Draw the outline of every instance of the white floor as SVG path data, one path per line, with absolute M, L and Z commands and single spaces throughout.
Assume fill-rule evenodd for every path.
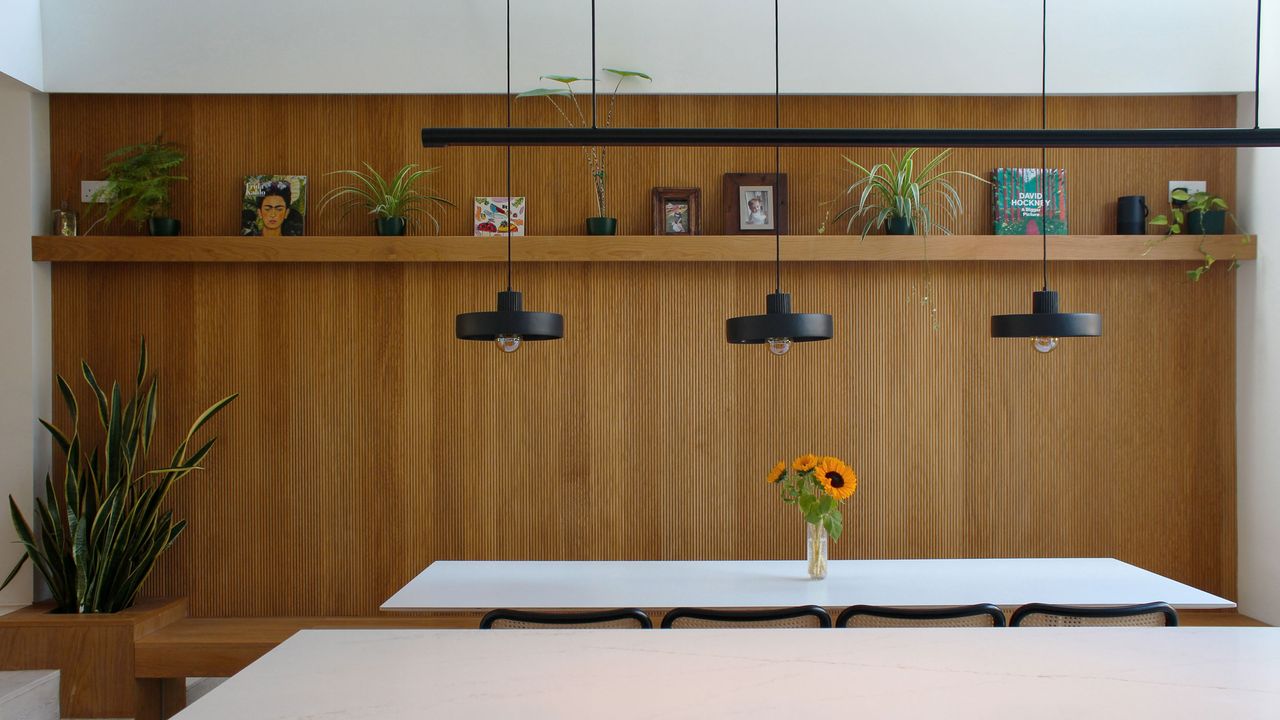
M 32 671 L 10 671 L 0 672 L 0 718 L 7 720 L 59 720 L 59 673 L 55 670 L 34 670 Z

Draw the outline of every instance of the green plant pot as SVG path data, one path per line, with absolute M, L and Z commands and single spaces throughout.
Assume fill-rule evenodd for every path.
M 886 233 L 892 235 L 910 235 L 914 234 L 913 224 L 909 219 L 895 216 L 889 219 L 886 224 Z
M 617 219 L 610 217 L 590 217 L 586 219 L 586 226 L 587 234 L 592 235 L 615 235 L 617 228 Z
M 380 236 L 402 236 L 406 234 L 407 222 L 405 217 L 390 217 L 386 218 L 375 218 L 376 233 Z
M 1210 211 L 1193 211 L 1187 214 L 1187 233 L 1192 234 L 1224 234 L 1226 222 L 1226 210 L 1212 210 Z
M 176 236 L 180 234 L 181 228 L 181 223 L 179 219 L 163 217 L 154 217 L 148 219 L 147 223 L 149 235 L 154 236 Z

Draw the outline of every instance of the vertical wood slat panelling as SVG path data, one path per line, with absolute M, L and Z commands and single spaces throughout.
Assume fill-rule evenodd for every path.
M 442 558 L 799 558 L 802 523 L 762 482 L 775 460 L 811 450 L 845 456 L 863 478 L 834 557 L 1112 555 L 1229 597 L 1235 595 L 1233 278 L 1216 272 L 1195 286 L 1181 279 L 1185 263 L 1055 263 L 1050 272 L 1067 308 L 1104 312 L 1107 334 L 1037 357 L 1026 342 L 989 339 L 989 314 L 1024 310 L 1040 278 L 1034 263 L 950 262 L 930 266 L 938 330 L 921 304 L 922 266 L 916 263 L 819 263 L 784 266 L 783 282 L 800 309 L 832 311 L 838 324 L 834 341 L 798 347 L 786 358 L 723 343 L 723 318 L 760 309 L 773 269 L 764 263 L 530 263 L 515 267 L 528 308 L 564 312 L 567 338 L 503 356 L 490 345 L 452 339 L 454 314 L 489 306 L 503 276 L 497 264 L 55 264 L 54 273 L 55 368 L 70 378 L 83 355 L 103 378 L 129 378 L 139 334 L 146 334 L 163 385 L 159 448 L 172 447 L 196 412 L 228 391 L 242 395 L 211 427 L 220 439 L 206 472 L 178 486 L 173 507 L 191 526 L 148 583 L 148 595 L 189 595 L 194 616 L 367 614 L 428 562 Z M 494 149 L 423 151 L 413 138 L 425 115 L 454 124 L 493 124 L 502 106 L 495 98 L 307 98 L 54 96 L 55 189 L 71 187 L 88 157 L 161 129 L 190 128 L 191 182 L 177 201 L 189 232 L 233 233 L 239 174 L 320 171 L 365 159 L 385 165 L 452 152 L 442 187 L 455 198 L 500 193 L 503 153 Z M 1074 232 L 1106 232 L 1106 200 L 1132 192 L 1158 197 L 1167 178 L 1206 179 L 1230 198 L 1234 162 L 1218 152 L 1124 153 L 1066 155 Z M 648 184 L 702 185 L 708 232 L 718 232 L 719 173 L 770 169 L 767 149 L 639 149 L 613 167 L 615 206 L 626 230 L 648 228 Z M 516 188 L 533 187 L 532 231 L 573 233 L 590 209 L 589 186 L 562 149 L 538 149 L 537 164 L 516 165 Z M 1114 123 L 1210 124 L 1229 121 L 1234 111 L 1217 98 L 1099 99 L 1056 99 L 1050 111 Z M 765 98 L 660 98 L 636 100 L 645 120 L 667 125 L 768 124 L 773 108 Z M 916 124 L 1035 124 L 1037 108 L 1021 99 L 903 99 Z M 788 151 L 795 232 L 813 232 L 821 221 L 820 172 L 837 170 L 824 152 Z M 824 123 L 867 115 L 889 124 L 890 99 L 787 99 L 783 111 Z M 957 151 L 957 167 L 984 170 L 998 163 L 1035 164 L 1034 151 Z M 967 188 L 965 232 L 981 232 L 989 220 L 986 188 Z M 311 219 L 311 232 L 362 232 L 360 220 Z M 257 135 L 263 117 L 290 127 L 282 147 Z M 132 113 L 130 122 L 80 123 L 104 111 Z M 454 212 L 444 231 L 463 235 L 470 214 Z

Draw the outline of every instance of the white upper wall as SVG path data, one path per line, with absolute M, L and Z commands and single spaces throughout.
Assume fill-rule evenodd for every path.
M 505 1 L 499 0 L 381 0 L 365 3 L 331 0 L 109 0 L 44 0 L 44 88 L 50 92 L 224 93 L 501 93 L 505 87 Z M 781 0 L 781 84 L 784 93 L 927 94 L 1030 94 L 1040 92 L 1040 3 L 1033 0 Z M 1056 94 L 1237 93 L 1253 88 L 1254 0 L 1050 0 L 1049 5 L 1049 91 Z M 597 0 L 597 66 L 647 70 L 656 80 L 643 93 L 773 93 L 773 1 L 765 0 Z M 515 91 L 536 87 L 545 73 L 585 75 L 591 71 L 589 0 L 512 0 L 512 61 Z M 26 7 L 37 0 L 0 0 Z
M 40 0 L 0 0 L 0 72 L 35 89 L 43 89 L 43 75 L 41 9 Z

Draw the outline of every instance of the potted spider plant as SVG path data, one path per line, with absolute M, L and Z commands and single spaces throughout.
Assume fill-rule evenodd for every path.
M 955 221 L 963 211 L 962 201 L 951 180 L 958 177 L 967 177 L 986 184 L 990 182 L 976 175 L 960 170 L 943 170 L 941 166 L 953 151 L 947 148 L 917 168 L 916 157 L 919 148 L 909 148 L 900 158 L 891 151 L 891 162 L 880 162 L 868 168 L 846 156 L 841 156 L 859 176 L 842 194 L 852 199 L 853 203 L 838 212 L 833 219 L 847 218 L 846 230 L 851 232 L 857 220 L 863 220 L 861 235 L 864 239 L 871 230 L 883 228 L 887 234 L 896 235 L 920 234 L 926 236 L 937 230 L 949 235 L 950 229 L 938 221 L 938 211 L 950 221 Z
M 431 210 L 457 206 L 428 188 L 418 189 L 418 182 L 439 170 L 439 166 L 419 170 L 415 163 L 406 164 L 388 181 L 367 163 L 363 163 L 368 172 L 356 170 L 336 170 L 325 175 L 345 175 L 353 179 L 353 183 L 333 188 L 322 198 L 321 211 L 334 201 L 345 200 L 340 219 L 355 209 L 362 209 L 374 216 L 376 233 L 381 236 L 404 236 L 409 224 L 418 225 L 415 215 L 422 215 L 431 221 L 436 233 L 440 233 L 440 224 Z
M 617 231 L 617 219 L 607 215 L 606 172 L 607 147 L 583 147 L 588 172 L 592 180 L 598 216 L 586 218 L 586 230 L 589 235 L 614 235 Z M 546 97 L 570 127 L 588 127 L 591 123 L 589 114 L 584 112 L 579 102 L 579 96 L 573 92 L 573 83 L 587 81 L 591 79 L 562 75 L 546 75 L 539 78 L 559 83 L 564 87 L 539 88 L 520 93 L 516 99 L 531 97 Z M 608 68 L 603 71 L 617 78 L 609 100 L 603 126 L 607 128 L 611 126 L 619 90 L 623 82 L 630 78 L 638 78 L 652 81 L 651 77 L 643 72 Z
M 86 235 L 100 222 L 112 220 L 121 215 L 141 226 L 145 223 L 151 236 L 175 236 L 180 233 L 181 225 L 180 220 L 168 216 L 171 205 L 171 187 L 174 182 L 188 179 L 172 173 L 186 158 L 177 145 L 157 137 L 155 141 L 120 148 L 108 154 L 105 159 L 109 161 L 103 169 L 107 183 L 92 195 L 91 202 L 105 204 L 102 216 L 89 225 Z

